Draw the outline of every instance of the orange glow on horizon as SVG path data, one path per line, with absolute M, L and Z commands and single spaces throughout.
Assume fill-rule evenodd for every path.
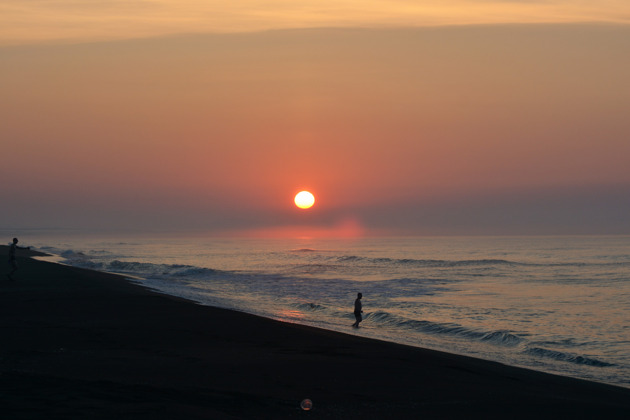
M 348 218 L 330 226 L 281 226 L 225 232 L 225 237 L 260 238 L 282 238 L 305 239 L 324 238 L 347 239 L 364 237 L 368 233 L 362 224 L 357 220 L 353 218 Z M 384 234 L 385 232 L 370 231 L 369 233 L 379 233 Z

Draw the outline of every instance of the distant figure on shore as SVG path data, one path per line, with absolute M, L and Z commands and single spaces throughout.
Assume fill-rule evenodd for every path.
M 11 267 L 11 271 L 7 275 L 10 280 L 13 280 L 13 274 L 17 271 L 18 267 L 16 256 L 16 249 L 23 249 L 30 250 L 30 247 L 22 247 L 17 245 L 18 241 L 18 238 L 13 238 L 13 241 L 9 248 L 9 258 L 8 262 Z
M 356 321 L 352 326 L 359 329 L 359 325 L 362 320 L 362 303 L 361 301 L 362 297 L 362 293 L 358 293 L 357 298 L 355 301 L 354 306 L 354 315 L 356 319 Z

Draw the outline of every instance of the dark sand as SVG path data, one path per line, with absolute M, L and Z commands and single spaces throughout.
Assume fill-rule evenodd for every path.
M 290 418 L 420 418 L 599 418 L 630 418 L 630 389 L 560 377 L 461 356 L 360 338 L 348 335 L 270 320 L 237 312 L 208 307 L 155 293 L 126 281 L 122 277 L 28 259 L 28 251 L 20 251 L 20 269 L 11 283 L 3 273 L 0 282 L 0 419 L 130 418 L 141 419 Z M 313 399 L 313 411 L 302 411 L 298 405 L 303 398 Z M 7 247 L 0 247 L 0 255 L 8 255 Z

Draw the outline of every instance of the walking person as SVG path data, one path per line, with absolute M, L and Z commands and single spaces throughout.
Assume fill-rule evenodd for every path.
M 7 275 L 8 279 L 13 281 L 13 274 L 17 271 L 18 267 L 16 256 L 16 250 L 21 249 L 30 250 L 30 247 L 22 247 L 17 245 L 18 241 L 18 238 L 13 238 L 13 241 L 9 248 L 9 258 L 8 262 L 11 267 L 11 271 Z
M 359 325 L 362 320 L 362 303 L 361 301 L 362 297 L 362 293 L 358 293 L 357 298 L 355 301 L 354 306 L 354 315 L 356 320 L 354 324 L 352 326 L 359 329 Z

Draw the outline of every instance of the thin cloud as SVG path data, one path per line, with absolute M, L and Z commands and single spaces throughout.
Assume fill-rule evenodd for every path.
M 408 0 L 306 0 L 302 1 L 242 0 L 227 2 L 220 0 L 139 0 L 80 1 L 4 0 L 0 5 L 0 45 L 66 41 L 70 42 L 151 37 L 187 33 L 211 33 L 242 32 L 294 28 L 337 27 L 379 27 L 465 25 L 474 24 L 600 22 L 630 23 L 630 3 L 621 0 L 583 1 L 552 0 L 548 1 L 504 0 L 494 1 L 435 0 L 419 2 Z

